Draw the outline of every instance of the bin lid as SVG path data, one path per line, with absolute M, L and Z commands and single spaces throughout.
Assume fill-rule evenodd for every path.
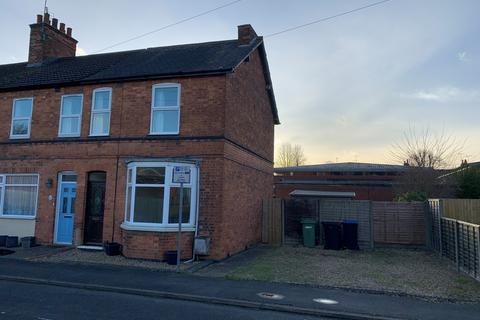
M 358 224 L 358 220 L 354 219 L 347 219 L 342 222 L 345 224 Z
M 302 224 L 315 224 L 318 222 L 315 219 L 311 218 L 302 218 L 301 221 Z

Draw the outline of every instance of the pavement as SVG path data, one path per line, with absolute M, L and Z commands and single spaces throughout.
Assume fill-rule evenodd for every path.
M 0 286 L 9 283 L 23 284 L 29 287 L 55 287 L 89 291 L 109 295 L 122 294 L 153 299 L 182 301 L 186 303 L 199 303 L 217 306 L 274 312 L 293 315 L 314 316 L 342 319 L 453 319 L 478 320 L 480 316 L 480 304 L 435 303 L 410 297 L 373 294 L 278 283 L 250 281 L 238 281 L 207 277 L 201 277 L 189 274 L 179 274 L 124 267 L 49 263 L 0 258 Z M 262 292 L 280 295 L 284 298 L 276 301 L 258 296 Z

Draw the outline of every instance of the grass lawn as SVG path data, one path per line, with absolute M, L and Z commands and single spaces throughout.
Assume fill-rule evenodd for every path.
M 462 300 L 480 301 L 480 283 L 467 276 L 456 272 L 448 262 L 439 258 L 437 254 L 421 250 L 393 249 L 377 249 L 373 251 L 333 251 L 314 248 L 294 247 L 285 246 L 265 251 L 263 255 L 257 257 L 247 264 L 240 267 L 227 274 L 227 278 L 242 280 L 258 280 L 350 288 L 379 290 L 397 293 L 404 293 L 429 297 L 437 297 Z

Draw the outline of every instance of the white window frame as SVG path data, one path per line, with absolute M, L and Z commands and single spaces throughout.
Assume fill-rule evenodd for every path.
M 81 134 L 82 124 L 83 102 L 83 94 L 71 94 L 67 95 L 62 95 L 61 99 L 60 112 L 59 122 L 58 135 L 60 137 L 79 137 Z M 80 113 L 77 115 L 71 116 L 73 115 L 66 116 L 62 115 L 64 98 L 68 98 L 66 97 L 81 97 Z M 78 132 L 73 133 L 65 134 L 61 132 L 62 127 L 61 126 L 63 117 L 64 118 L 78 118 L 79 120 L 79 127 Z
M 92 91 L 92 97 L 91 115 L 90 120 L 90 130 L 89 135 L 92 136 L 109 136 L 110 132 L 111 122 L 110 123 L 111 117 L 112 95 L 112 88 L 108 87 L 103 87 L 105 88 L 98 88 Z M 107 133 L 103 133 L 97 134 L 93 133 L 93 119 L 95 114 L 105 114 L 103 113 L 108 113 L 108 120 L 109 118 L 108 127 L 108 131 Z M 109 105 L 108 109 L 96 110 L 94 110 L 95 102 L 95 94 L 98 92 L 103 92 L 108 90 L 109 94 Z
M 23 98 L 16 98 L 13 100 L 12 111 L 11 129 L 10 134 L 10 138 L 13 139 L 26 139 L 30 138 L 31 130 L 31 123 L 33 111 L 33 106 L 34 98 L 32 97 L 27 97 Z M 31 109 L 30 116 L 28 117 L 21 117 L 15 118 L 15 105 L 17 101 L 21 101 L 22 100 L 30 100 L 31 102 Z M 16 135 L 13 133 L 14 125 L 13 125 L 15 120 L 28 120 L 28 130 L 27 134 L 20 134 L 22 135 L 16 134 Z
M 156 84 L 152 86 L 151 108 L 150 127 L 150 135 L 174 135 L 179 134 L 181 117 L 181 85 L 177 83 L 162 83 L 160 84 Z M 153 117 L 154 111 L 178 111 L 178 117 L 177 130 L 169 132 L 165 131 L 163 132 L 153 132 Z M 177 92 L 177 106 L 159 107 L 155 107 L 155 89 L 160 88 L 169 88 L 174 87 L 178 89 Z
M 190 219 L 188 223 L 182 223 L 182 231 L 194 231 L 196 224 L 198 201 L 198 169 L 196 165 L 189 163 L 159 162 L 131 162 L 127 168 L 127 176 L 125 192 L 125 214 L 122 228 L 128 230 L 155 231 L 178 231 L 178 223 L 169 223 L 170 197 L 170 190 L 173 186 L 179 188 L 181 184 L 172 182 L 173 167 L 178 166 L 189 166 L 191 170 L 191 180 L 189 184 L 184 184 L 184 188 L 190 188 L 191 192 L 190 205 Z M 156 223 L 134 222 L 135 196 L 136 187 L 164 187 L 163 212 L 163 219 L 162 223 Z M 163 184 L 136 184 L 136 175 L 137 169 L 143 167 L 165 167 L 165 180 Z M 128 182 L 128 171 L 132 169 L 131 182 Z M 128 199 L 128 188 L 132 187 L 130 199 Z M 130 201 L 130 213 L 128 210 L 128 201 Z
M 35 174 L 0 174 L 1 179 L 0 186 L 1 191 L 0 194 L 0 219 L 16 219 L 31 220 L 36 218 L 37 213 L 40 178 L 39 174 Z M 6 188 L 11 186 L 30 187 L 36 187 L 35 203 L 33 215 L 4 215 L 4 204 L 5 192 Z M 7 184 L 5 179 L 9 176 L 37 176 L 37 184 Z

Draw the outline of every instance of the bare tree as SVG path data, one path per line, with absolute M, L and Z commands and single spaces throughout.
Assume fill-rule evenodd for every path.
M 453 136 L 447 133 L 443 129 L 438 135 L 427 128 L 418 132 L 415 128 L 410 127 L 408 131 L 405 132 L 401 141 L 394 144 L 391 153 L 394 160 L 400 163 L 404 163 L 414 167 L 422 168 L 443 169 L 451 168 L 460 163 L 464 143 L 460 142 Z
M 404 198 L 407 194 L 414 198 L 447 197 L 451 195 L 454 186 L 443 183 L 437 178 L 444 173 L 446 169 L 453 168 L 456 164 L 460 163 L 464 143 L 459 142 L 454 136 L 447 134 L 443 129 L 438 135 L 427 128 L 419 132 L 411 127 L 405 132 L 401 141 L 394 144 L 391 151 L 392 158 L 397 162 L 405 164 L 408 168 L 399 180 L 396 189 L 397 197 Z
M 306 158 L 304 154 L 303 149 L 300 145 L 293 145 L 293 147 L 291 143 L 283 143 L 278 149 L 276 160 L 276 165 L 279 167 L 283 167 L 298 166 L 302 165 L 306 163 Z

